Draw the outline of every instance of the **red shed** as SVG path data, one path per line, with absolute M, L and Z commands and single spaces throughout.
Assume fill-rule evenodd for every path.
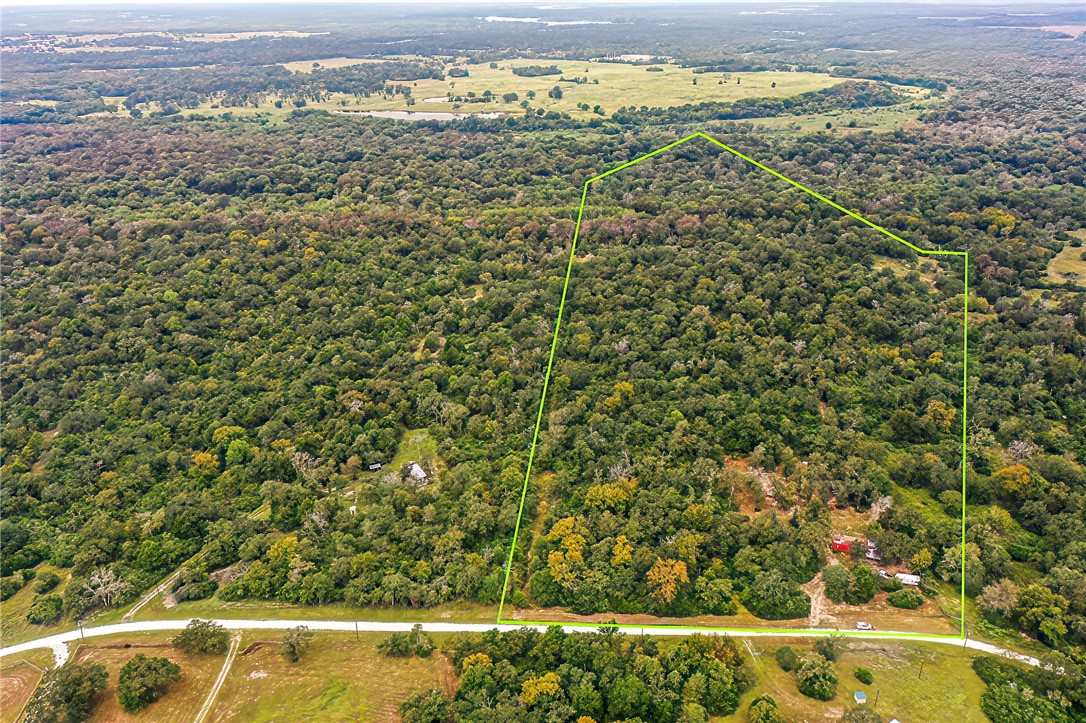
M 843 552 L 848 552 L 850 549 L 850 544 L 848 540 L 838 537 L 832 539 L 831 547 L 834 551 Z

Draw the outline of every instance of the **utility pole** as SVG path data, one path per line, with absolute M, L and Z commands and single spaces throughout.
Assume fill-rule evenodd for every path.
M 920 664 L 920 669 L 918 674 L 918 678 L 919 680 L 922 676 L 923 669 L 924 667 L 925 661 L 922 660 Z
M 359 636 L 358 623 L 359 622 L 355 621 L 354 624 L 356 640 L 357 641 L 359 640 Z

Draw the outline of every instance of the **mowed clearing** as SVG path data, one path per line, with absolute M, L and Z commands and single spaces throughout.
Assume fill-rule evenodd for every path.
M 1079 243 L 1078 247 L 1069 243 L 1050 261 L 1047 271 L 1049 277 L 1057 281 L 1082 281 L 1086 279 L 1086 243 Z M 1086 230 L 1070 232 L 1070 235 L 1081 242 L 1086 242 Z
M 651 66 L 581 61 L 557 61 L 549 59 L 502 60 L 497 66 L 458 64 L 447 67 L 445 80 L 424 79 L 404 82 L 411 87 L 412 107 L 402 94 L 388 98 L 378 95 L 357 100 L 352 96 L 333 96 L 331 101 L 317 106 L 344 109 L 524 113 L 519 103 L 527 100 L 531 107 L 589 117 L 597 105 L 608 116 L 622 107 L 671 107 L 694 103 L 732 101 L 743 98 L 786 97 L 831 87 L 845 81 L 827 74 L 798 72 L 700 73 L 671 64 Z M 562 73 L 536 77 L 515 76 L 512 67 L 557 66 Z M 487 90 L 497 97 L 493 102 L 447 102 L 448 95 L 468 97 L 469 92 L 481 98 Z M 467 71 L 468 77 L 458 78 L 447 76 L 454 67 Z M 563 91 L 560 99 L 547 96 L 556 85 Z M 506 93 L 517 93 L 517 101 L 505 102 L 500 98 Z M 588 78 L 586 83 L 560 82 L 561 78 Z M 349 106 L 340 105 L 339 100 L 350 98 Z M 588 104 L 589 110 L 578 109 L 578 104 Z M 536 98 L 528 99 L 529 91 L 534 92 Z
M 797 691 L 794 673 L 783 672 L 773 656 L 776 649 L 786 643 L 802 654 L 812 649 L 810 641 L 740 641 L 741 649 L 754 654 L 746 659 L 753 664 L 755 687 L 743 697 L 739 712 L 724 721 L 746 721 L 744 711 L 755 696 L 768 693 L 776 699 L 787 721 L 834 721 L 853 705 L 853 692 L 863 691 L 884 721 L 895 717 L 915 723 L 933 723 L 947 721 L 962 723 L 983 723 L 987 721 L 978 704 L 985 686 L 969 665 L 976 653 L 931 644 L 876 641 L 845 641 L 843 651 L 834 666 L 839 680 L 836 695 L 832 701 L 822 702 L 804 696 Z M 874 679 L 871 685 L 863 685 L 852 674 L 858 666 L 872 670 Z
M 238 654 L 207 721 L 277 721 L 300 720 L 341 721 L 399 721 L 399 705 L 412 695 L 432 689 L 439 689 L 450 695 L 455 691 L 456 681 L 453 665 L 437 650 L 428 658 L 388 658 L 375 647 L 386 635 L 365 632 L 356 638 L 316 633 L 305 657 L 293 665 L 280 655 L 278 642 L 284 634 L 277 632 L 253 632 L 245 636 Z
M 96 638 L 93 643 L 81 644 L 72 656 L 72 660 L 79 663 L 96 662 L 105 665 L 110 676 L 108 688 L 95 705 L 90 721 L 153 721 L 166 723 L 172 721 L 190 723 L 211 688 L 225 660 L 225 656 L 205 655 L 189 655 L 174 648 L 161 633 Z M 181 680 L 172 685 L 165 696 L 136 714 L 125 713 L 120 707 L 117 695 L 118 676 L 121 668 L 139 652 L 151 657 L 166 657 L 180 666 L 182 673 Z

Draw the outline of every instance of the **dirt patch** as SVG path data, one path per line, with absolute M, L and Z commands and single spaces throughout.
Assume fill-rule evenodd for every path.
M 3 713 L 3 720 L 16 720 L 30 699 L 42 676 L 42 672 L 28 663 L 23 662 L 12 668 L 5 671 L 0 679 L 0 709 Z
M 257 651 L 266 646 L 275 645 L 274 641 L 265 641 L 259 640 L 252 643 L 239 653 L 240 656 L 245 656 Z
M 799 587 L 811 598 L 810 614 L 808 619 L 810 627 L 820 627 L 824 624 L 829 624 L 838 622 L 836 617 L 830 614 L 828 601 L 826 597 L 821 571 L 811 581 Z

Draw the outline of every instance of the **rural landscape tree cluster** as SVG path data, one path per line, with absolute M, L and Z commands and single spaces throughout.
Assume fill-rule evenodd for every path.
M 737 710 L 740 696 L 751 684 L 743 656 L 733 640 L 715 636 L 692 636 L 664 652 L 651 637 L 633 637 L 611 630 L 592 633 L 567 634 L 552 626 L 544 634 L 530 629 L 485 633 L 481 640 L 461 639 L 450 646 L 459 678 L 456 694 L 451 700 L 435 689 L 404 702 L 401 711 L 405 723 L 500 720 L 518 721 L 629 720 L 707 723 L 709 716 L 729 715 Z

